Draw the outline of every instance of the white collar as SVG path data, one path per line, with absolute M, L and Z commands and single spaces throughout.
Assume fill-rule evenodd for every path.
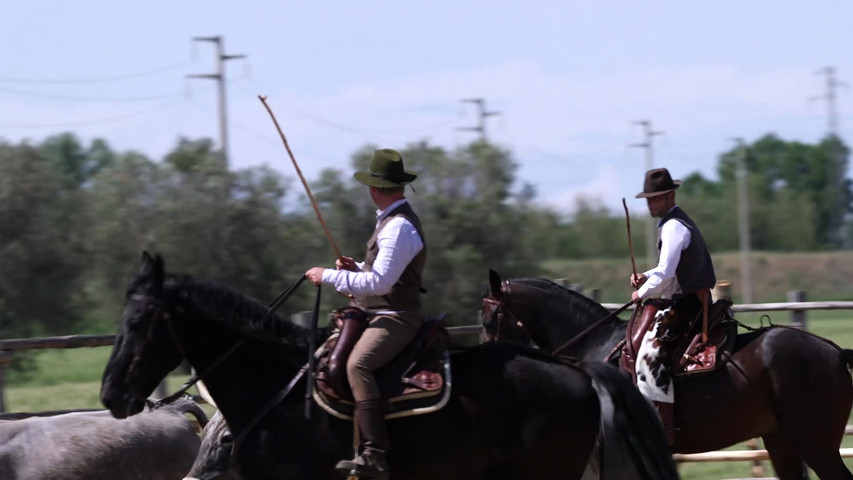
M 401 205 L 407 202 L 406 197 L 399 199 L 393 203 L 383 210 L 376 210 L 377 221 L 381 221 L 383 219 L 391 212 L 400 205 Z

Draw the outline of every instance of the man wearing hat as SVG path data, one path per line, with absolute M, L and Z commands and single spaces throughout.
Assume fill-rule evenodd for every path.
M 367 250 L 364 261 L 357 263 L 349 256 L 336 260 L 336 269 L 313 267 L 305 275 L 316 285 L 324 284 L 333 285 L 337 291 L 353 295 L 352 305 L 366 312 L 369 324 L 356 343 L 347 362 L 347 377 L 356 402 L 356 421 L 360 436 L 359 454 L 353 459 L 339 461 L 335 468 L 343 474 L 363 478 L 388 479 L 386 455 L 390 445 L 382 407 L 383 403 L 373 372 L 389 362 L 410 343 L 420 328 L 422 321 L 420 297 L 422 289 L 421 277 L 426 258 L 426 248 L 421 223 L 404 196 L 404 187 L 415 179 L 416 175 L 405 170 L 401 154 L 394 150 L 382 149 L 376 151 L 368 169 L 354 174 L 356 180 L 369 187 L 370 196 L 377 208 L 377 223 L 373 234 L 367 243 Z
M 679 180 L 673 180 L 665 167 L 646 171 L 643 192 L 637 194 L 635 198 L 645 198 L 652 217 L 658 218 L 658 239 L 659 261 L 657 266 L 643 273 L 630 275 L 630 283 L 636 290 L 632 292 L 632 300 L 638 304 L 645 301 L 640 317 L 627 331 L 626 346 L 634 355 L 639 388 L 657 407 L 670 443 L 672 443 L 674 428 L 673 408 L 674 396 L 671 378 L 655 379 L 646 361 L 657 353 L 648 350 L 654 348 L 652 341 L 643 341 L 648 331 L 650 340 L 656 335 L 657 326 L 653 325 L 656 312 L 671 306 L 680 319 L 693 319 L 702 312 L 703 306 L 710 302 L 709 291 L 716 283 L 715 273 L 709 252 L 702 235 L 695 223 L 676 203 L 676 189 L 683 183 Z

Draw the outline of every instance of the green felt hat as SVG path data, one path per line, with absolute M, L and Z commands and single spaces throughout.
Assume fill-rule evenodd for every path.
M 403 186 L 410 183 L 417 178 L 416 174 L 411 172 L 405 171 L 402 157 L 396 150 L 390 149 L 382 149 L 374 151 L 374 157 L 369 166 L 366 170 L 358 171 L 354 173 L 354 178 L 361 183 L 369 186 L 381 188 L 390 188 Z

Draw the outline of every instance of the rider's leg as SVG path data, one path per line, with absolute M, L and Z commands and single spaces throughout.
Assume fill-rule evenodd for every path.
M 383 403 L 373 372 L 389 362 L 411 342 L 417 332 L 412 326 L 392 317 L 381 316 L 373 319 L 355 346 L 347 364 L 348 377 L 356 403 L 356 428 L 358 428 L 360 442 L 358 455 L 353 460 L 343 460 L 336 465 L 338 472 L 361 478 L 383 479 L 388 477 L 388 466 L 385 456 L 390 447 L 390 443 L 382 407 Z

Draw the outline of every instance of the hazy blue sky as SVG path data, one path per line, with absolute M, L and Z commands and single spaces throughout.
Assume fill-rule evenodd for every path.
M 825 94 L 826 77 L 815 73 L 828 65 L 837 68 L 837 80 L 853 84 L 853 1 L 682 1 L 606 2 L 464 0 L 329 2 L 148 1 L 144 2 L 32 0 L 3 3 L 0 9 L 3 61 L 0 67 L 0 138 L 12 143 L 72 130 L 85 141 L 102 136 L 117 150 L 139 150 L 157 160 L 174 146 L 179 136 L 218 138 L 215 81 L 185 79 L 186 75 L 215 73 L 214 44 L 191 41 L 194 36 L 223 35 L 226 54 L 245 54 L 249 58 L 226 62 L 231 161 L 237 167 L 268 164 L 294 177 L 291 164 L 257 95 L 267 95 L 306 177 L 314 180 L 321 168 L 334 167 L 350 172 L 350 153 L 367 142 L 397 149 L 421 138 L 450 149 L 473 140 L 475 134 L 458 129 L 476 125 L 475 107 L 459 100 L 484 97 L 489 110 L 502 112 L 487 121 L 488 138 L 512 150 L 519 165 L 518 178 L 537 187 L 540 199 L 570 212 L 578 194 L 600 199 L 614 209 L 625 196 L 634 210 L 645 205 L 632 197 L 641 187 L 645 163 L 643 150 L 627 146 L 643 141 L 641 128 L 632 122 L 647 119 L 665 134 L 655 138 L 655 166 L 667 166 L 677 179 L 697 170 L 714 179 L 718 154 L 732 147 L 732 136 L 752 141 L 771 131 L 788 140 L 816 142 L 827 132 L 826 102 L 809 99 Z M 838 91 L 840 134 L 848 144 L 853 143 L 853 91 L 844 87 Z

